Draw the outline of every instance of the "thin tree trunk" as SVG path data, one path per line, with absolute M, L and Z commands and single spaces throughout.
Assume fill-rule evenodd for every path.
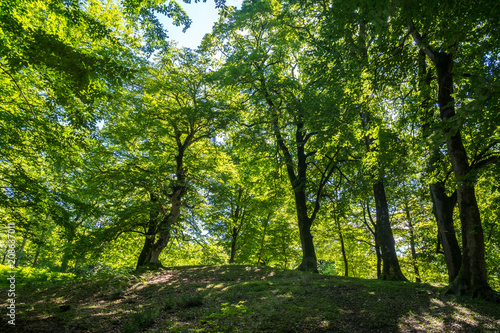
M 363 206 L 363 212 L 364 222 L 367 227 L 372 234 L 374 238 L 375 245 L 374 247 L 376 255 L 377 263 L 377 278 L 380 279 L 382 274 L 381 265 L 382 261 L 381 258 L 380 247 L 378 244 L 378 240 L 376 234 L 377 228 L 376 223 L 373 219 L 371 215 L 368 199 L 366 203 L 366 208 L 369 219 L 372 226 L 371 228 L 366 219 L 364 203 Z
M 234 263 L 235 259 L 236 251 L 236 245 L 238 238 L 239 232 L 238 234 L 238 230 L 235 226 L 231 235 L 231 243 L 230 256 L 229 263 Z
M 335 200 L 330 196 L 327 196 L 332 204 L 333 215 L 333 219 L 337 227 L 337 231 L 339 235 L 339 239 L 341 244 L 341 251 L 343 259 L 344 265 L 344 276 L 349 276 L 348 269 L 348 261 L 346 253 L 344 239 L 340 222 L 339 216 L 337 215 L 336 204 Z M 337 199 L 337 194 L 335 191 L 335 196 Z
M 2 261 L 2 265 L 4 265 L 7 255 L 9 247 L 9 245 L 7 241 L 6 244 L 6 248 L 4 252 L 4 255 Z
M 18 254 L 16 256 L 15 267 L 19 267 L 18 266 L 23 256 L 24 252 L 24 248 L 26 244 L 27 240 L 27 239 L 26 235 L 23 239 L 23 241 L 20 249 Z
M 35 256 L 33 262 L 32 267 L 36 267 L 38 262 L 39 256 L 41 249 L 41 243 L 39 243 L 37 247 L 37 249 L 35 253 Z
M 266 235 L 267 227 L 269 223 L 272 212 L 269 212 L 267 218 L 264 223 L 264 227 L 260 245 L 260 248 L 258 258 L 257 265 L 260 265 L 262 262 L 262 258 L 264 246 L 265 237 Z
M 417 263 L 417 259 L 415 245 L 414 227 L 410 213 L 409 207 L 407 202 L 405 202 L 405 211 L 407 219 L 409 229 L 410 239 L 410 244 L 412 260 L 413 268 L 414 268 L 415 278 L 416 282 L 421 282 L 421 279 L 418 266 Z
M 344 276 L 348 277 L 349 276 L 348 267 L 348 261 L 346 253 L 343 235 L 339 221 L 337 219 L 337 225 L 339 236 L 340 241 L 341 245 L 341 251 L 344 263 Z

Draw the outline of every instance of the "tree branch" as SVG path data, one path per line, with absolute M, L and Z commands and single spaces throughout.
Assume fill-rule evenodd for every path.
M 0 69 L 11 78 L 14 83 L 24 98 L 34 118 L 37 118 L 33 110 L 24 93 L 17 82 L 12 75 L 5 70 L 1 64 L 0 65 Z

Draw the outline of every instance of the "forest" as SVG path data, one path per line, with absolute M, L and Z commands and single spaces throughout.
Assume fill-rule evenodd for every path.
M 1 1 L 0 7 L 0 239 L 2 276 L 16 270 L 18 277 L 45 274 L 47 279 L 69 279 L 105 272 L 120 272 L 180 266 L 247 265 L 261 269 L 295 270 L 323 275 L 385 280 L 400 286 L 402 281 L 438 284 L 449 294 L 499 301 L 500 275 L 500 4 L 493 1 L 244 0 L 240 9 L 215 1 L 221 17 L 197 49 L 182 48 L 169 40 L 162 18 L 187 30 L 192 21 L 176 1 L 96 0 Z

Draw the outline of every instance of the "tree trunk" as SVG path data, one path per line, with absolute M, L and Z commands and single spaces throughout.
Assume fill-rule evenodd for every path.
M 455 232 L 453 217 L 453 211 L 457 201 L 456 190 L 450 198 L 446 193 L 444 181 L 430 184 L 430 191 L 433 204 L 433 210 L 438 227 L 439 237 L 442 243 L 449 278 L 449 282 L 453 281 L 458 275 L 462 259 L 461 252 Z M 430 138 L 432 133 L 430 131 L 433 114 L 431 103 L 431 91 L 432 73 L 427 70 L 425 51 L 420 50 L 418 59 L 419 67 L 419 88 L 420 92 L 423 97 L 422 106 L 423 111 L 422 124 L 422 135 L 424 139 Z M 431 174 L 435 173 L 435 164 L 441 160 L 441 155 L 440 150 L 441 142 L 430 142 L 428 150 L 430 156 L 428 161 L 427 172 Z
M 463 144 L 460 131 L 454 121 L 456 119 L 455 114 L 453 92 L 453 55 L 441 52 L 434 54 L 438 80 L 438 102 L 443 126 L 446 136 L 446 142 L 456 181 L 458 185 L 457 193 L 460 217 L 462 228 L 463 251 L 462 264 L 457 278 L 452 284 L 450 290 L 460 293 L 465 292 L 474 295 L 486 293 L 492 289 L 488 285 L 485 258 L 485 251 L 484 238 L 480 215 L 475 195 L 474 182 L 469 163 L 467 153 Z
M 313 241 L 313 237 L 310 229 L 312 224 L 312 220 L 308 217 L 307 213 L 306 198 L 304 191 L 295 191 L 295 197 L 296 205 L 298 222 L 300 238 L 302 247 L 302 251 L 303 255 L 301 264 L 297 268 L 298 270 L 305 271 L 313 272 L 317 273 L 317 258 L 315 252 Z
M 150 259 L 150 255 L 155 241 L 155 235 L 146 234 L 143 247 L 139 256 L 136 268 L 137 270 L 140 267 L 145 265 L 146 261 Z
M 263 253 L 264 245 L 265 238 L 268 224 L 269 224 L 270 218 L 272 213 L 268 213 L 267 219 L 265 220 L 264 225 L 263 233 L 262 235 L 260 247 L 258 258 L 257 265 L 260 265 L 262 262 L 262 257 Z
M 174 196 L 172 196 L 171 201 L 172 203 L 170 213 L 161 220 L 158 225 L 158 228 L 153 230 L 148 230 L 148 234 L 146 237 L 136 268 L 149 265 L 158 266 L 162 266 L 159 256 L 165 247 L 167 246 L 171 236 L 171 229 L 177 220 L 180 214 L 181 200 L 180 191 L 176 191 Z M 155 235 L 158 235 L 158 237 L 155 242 Z M 155 224 L 154 223 L 150 225 L 150 227 Z M 162 230 L 159 233 L 158 230 Z
M 23 256 L 24 250 L 25 245 L 27 241 L 27 237 L 25 236 L 23 239 L 23 241 L 20 249 L 18 254 L 16 256 L 15 267 L 17 268 Z
M 235 226 L 231 235 L 231 243 L 230 256 L 229 263 L 234 263 L 235 259 L 236 251 L 236 247 L 238 236 L 238 230 Z
M 9 247 L 9 243 L 7 241 L 6 243 L 6 247 L 4 253 L 4 255 L 2 261 L 2 265 L 4 265 L 8 252 Z
M 414 268 L 415 278 L 416 282 L 421 282 L 421 279 L 417 263 L 417 258 L 416 254 L 415 243 L 414 228 L 410 213 L 409 207 L 407 202 L 405 202 L 405 211 L 407 219 L 409 229 L 410 239 L 410 246 L 412 259 L 412 263 Z
M 381 257 L 380 248 L 377 244 L 375 247 L 375 248 L 377 263 L 377 278 L 380 279 L 381 279 L 382 275 L 382 268 L 381 270 L 382 265 L 382 261 Z
M 39 256 L 41 249 L 41 243 L 39 243 L 37 247 L 37 249 L 35 253 L 35 255 L 32 266 L 33 268 L 36 267 L 38 262 Z
M 379 278 L 385 280 L 406 281 L 406 279 L 401 271 L 395 249 L 395 243 L 390 223 L 388 205 L 385 192 L 385 187 L 382 179 L 377 179 L 384 173 L 383 170 L 372 170 L 372 179 L 374 179 L 373 190 L 376 207 L 376 225 L 375 229 L 376 245 L 380 246 L 382 263 L 382 273 Z M 368 111 L 360 113 L 363 129 L 368 130 L 371 124 L 370 113 Z M 372 146 L 373 138 L 366 134 L 364 138 L 367 152 L 378 150 Z
M 376 205 L 377 229 L 376 233 L 381 252 L 382 264 L 383 265 L 381 279 L 385 280 L 400 281 L 406 281 L 406 279 L 401 271 L 395 249 L 395 243 L 390 223 L 388 206 L 385 191 L 384 185 L 382 181 L 379 181 L 373 185 L 373 189 Z
M 166 230 L 162 232 L 161 232 L 157 241 L 152 245 L 148 254 L 146 257 L 145 264 L 150 264 L 158 266 L 162 266 L 161 262 L 159 259 L 159 257 L 164 248 L 167 246 L 170 239 L 170 230 Z
M 66 248 L 63 254 L 62 261 L 60 267 L 61 272 L 66 272 L 68 268 L 69 256 L 69 252 Z
M 430 184 L 430 190 L 434 207 L 433 211 L 438 225 L 438 231 L 446 262 L 449 282 L 452 282 L 458 275 L 462 262 L 462 256 L 460 247 L 456 236 L 453 218 L 453 211 L 457 201 L 456 191 L 452 196 L 447 196 L 444 184 L 440 183 Z
M 348 269 L 348 262 L 346 254 L 344 240 L 341 226 L 340 221 L 336 212 L 336 209 L 335 202 L 330 196 L 329 198 L 333 206 L 333 217 L 335 224 L 336 222 L 337 230 L 339 235 L 339 239 L 341 244 L 341 251 L 343 259 L 344 265 L 344 276 L 348 277 L 349 276 Z M 335 197 L 337 198 L 337 193 L 335 193 Z
M 153 241 L 146 239 L 138 261 L 137 268 L 147 265 L 162 266 L 159 256 L 165 247 L 167 246 L 171 236 L 171 230 L 179 218 L 182 204 L 182 199 L 187 190 L 187 182 L 183 161 L 184 154 L 189 146 L 192 142 L 195 132 L 190 132 L 183 143 L 181 139 L 182 133 L 176 129 L 175 132 L 178 149 L 178 153 L 175 157 L 176 163 L 176 180 L 171 185 L 172 192 L 169 194 L 170 204 L 170 210 L 168 214 L 163 206 L 153 207 L 153 214 L 157 214 L 154 220 L 160 219 L 158 223 L 154 223 L 155 226 L 153 235 L 158 235 L 158 239 L 154 241 L 155 237 L 151 237 Z M 152 203 L 158 203 L 158 198 L 151 194 Z M 152 215 L 150 215 L 150 223 L 152 219 Z
M 378 238 L 376 232 L 377 232 L 377 228 L 376 223 L 373 219 L 370 212 L 370 209 L 368 200 L 367 199 L 366 206 L 366 210 L 372 227 L 370 227 L 370 226 L 366 220 L 365 209 L 364 205 L 363 208 L 363 212 L 364 222 L 367 227 L 372 234 L 374 238 L 375 245 L 374 247 L 376 255 L 377 263 L 377 278 L 380 279 L 382 275 L 381 266 L 381 258 L 380 247 L 378 243 Z
M 345 247 L 344 240 L 341 228 L 340 229 L 340 224 L 337 220 L 337 225 L 338 229 L 339 237 L 341 244 L 341 251 L 344 263 L 344 276 L 348 277 L 349 276 L 348 269 L 348 259 L 347 259 Z

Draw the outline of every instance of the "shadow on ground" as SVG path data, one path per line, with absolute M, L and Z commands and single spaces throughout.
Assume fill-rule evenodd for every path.
M 404 282 L 392 282 L 328 276 L 269 268 L 231 265 L 219 266 L 169 268 L 132 277 L 123 276 L 94 281 L 75 282 L 44 287 L 26 287 L 20 291 L 16 304 L 16 326 L 7 325 L 4 314 L 0 330 L 7 332 L 236 332 L 494 332 L 500 331 L 500 310 L 498 305 L 477 300 L 458 300 L 454 297 L 441 295 L 438 289 L 429 285 Z M 6 290 L 1 290 L 1 295 L 7 295 Z

